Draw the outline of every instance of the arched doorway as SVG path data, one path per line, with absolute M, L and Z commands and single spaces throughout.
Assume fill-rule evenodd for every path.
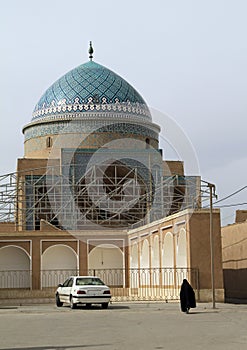
M 162 278 L 164 285 L 171 286 L 175 285 L 174 284 L 174 276 L 175 272 L 174 267 L 174 244 L 173 235 L 171 232 L 167 232 L 164 238 L 163 249 L 163 259 L 162 257 L 163 274 Z
M 130 263 L 130 267 L 133 269 L 137 269 L 138 267 L 138 247 L 137 243 L 134 243 L 131 247 Z
M 140 284 L 146 286 L 150 284 L 150 267 L 149 248 L 149 243 L 147 239 L 145 239 L 142 246 L 140 262 Z
M 163 254 L 162 263 L 163 267 L 168 268 L 174 268 L 174 248 L 173 237 L 172 233 L 169 232 L 165 234 L 163 245 Z
M 187 247 L 186 232 L 184 228 L 180 229 L 177 242 L 177 257 L 176 259 L 177 263 L 177 267 L 182 268 L 187 268 Z
M 157 286 L 160 284 L 160 262 L 159 243 L 159 238 L 157 234 L 154 238 L 153 242 L 152 253 L 152 262 L 151 264 L 152 268 L 152 272 L 153 284 Z
M 152 253 L 152 266 L 153 268 L 157 268 L 161 267 L 158 265 L 160 265 L 159 258 L 159 237 L 156 235 L 154 238 L 153 242 Z
M 184 278 L 187 278 L 187 265 L 188 267 L 187 260 L 187 245 L 186 232 L 184 228 L 180 228 L 177 240 L 177 249 L 176 266 L 178 271 L 177 276 L 177 281 L 179 287 L 181 285 Z
M 58 244 L 50 247 L 46 249 L 42 255 L 41 260 L 41 287 L 53 287 L 65 281 L 65 279 L 72 275 L 76 275 L 78 268 L 78 260 L 77 255 L 74 250 L 70 247 L 62 244 Z
M 139 275 L 138 256 L 138 245 L 139 244 L 135 243 L 131 246 L 130 251 L 130 278 L 131 288 L 138 288 L 139 286 Z
M 118 246 L 111 244 L 100 244 L 91 250 L 88 256 L 88 265 L 90 274 L 96 275 L 102 279 L 105 283 L 111 286 L 123 286 L 123 275 L 124 259 L 124 255 L 122 251 Z
M 20 247 L 16 246 L 6 246 L 1 248 L 0 249 L 0 284 L 1 288 L 30 288 L 30 257 L 24 249 Z

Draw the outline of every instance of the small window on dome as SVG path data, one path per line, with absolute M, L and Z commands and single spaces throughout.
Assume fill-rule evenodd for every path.
M 51 148 L 52 146 L 52 138 L 51 137 L 47 137 L 46 142 L 46 146 L 47 148 Z
M 150 139 L 148 138 L 146 138 L 146 149 L 150 148 Z

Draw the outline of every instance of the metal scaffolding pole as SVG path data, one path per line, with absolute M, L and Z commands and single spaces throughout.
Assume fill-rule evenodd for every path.
M 214 309 L 216 308 L 215 293 L 215 282 L 214 263 L 214 244 L 213 225 L 213 196 L 215 196 L 215 185 L 210 183 L 208 183 L 208 185 L 210 192 L 210 246 L 211 266 L 211 275 L 212 295 L 212 308 Z
M 71 176 L 66 165 L 64 172 L 60 167 L 36 168 L 0 176 L 0 222 L 15 222 L 17 230 L 39 230 L 40 220 L 44 220 L 62 229 L 70 228 L 71 222 L 79 224 L 72 227 L 80 229 L 86 226 L 89 221 L 97 224 L 136 227 L 172 214 L 185 209 L 193 209 L 200 208 L 201 189 L 197 185 L 197 177 L 172 176 L 166 177 L 159 174 L 159 169 L 153 169 L 145 172 L 145 167 L 137 164 L 120 163 L 114 163 L 107 167 L 95 165 L 80 177 Z M 77 174 L 81 174 L 78 169 Z M 83 166 L 79 163 L 78 167 Z

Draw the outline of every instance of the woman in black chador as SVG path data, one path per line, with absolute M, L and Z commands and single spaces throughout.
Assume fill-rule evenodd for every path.
M 181 286 L 180 295 L 180 299 L 181 311 L 184 312 L 189 313 L 190 308 L 195 308 L 196 306 L 195 294 L 193 289 L 192 287 L 186 279 L 184 279 L 182 284 Z

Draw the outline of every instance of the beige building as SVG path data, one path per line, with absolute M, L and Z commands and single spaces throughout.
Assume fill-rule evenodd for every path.
M 14 228 L 6 224 L 0 224 L 0 261 L 2 273 L 1 279 L 2 287 L 14 289 L 21 288 L 43 291 L 43 295 L 52 296 L 47 291 L 47 287 L 53 287 L 69 274 L 80 273 L 78 274 L 96 273 L 109 283 L 117 296 L 130 300 L 144 300 L 177 299 L 181 283 L 184 278 L 189 278 L 196 291 L 198 300 L 205 301 L 212 301 L 210 261 L 209 214 L 208 210 L 185 210 L 138 228 L 129 230 L 107 231 L 102 235 L 89 230 L 70 233 L 64 230 L 59 230 L 42 221 L 40 231 L 31 231 L 15 232 Z M 215 283 L 216 301 L 224 301 L 221 248 L 220 225 L 220 212 L 216 209 L 213 214 L 214 230 L 215 276 Z M 6 296 L 3 289 L 1 296 Z
M 246 302 L 247 300 L 247 229 L 247 210 L 237 210 L 236 213 L 236 218 L 235 223 L 224 227 L 222 227 L 222 258 L 224 279 L 225 293 L 226 301 L 239 302 Z
M 196 291 L 198 299 L 204 301 L 211 299 L 211 257 L 209 227 L 209 211 L 201 208 L 201 180 L 199 176 L 188 176 L 184 174 L 183 162 L 163 160 L 163 152 L 159 147 L 159 137 L 160 127 L 153 122 L 148 106 L 140 95 L 130 84 L 113 72 L 92 60 L 92 47 L 89 48 L 90 60 L 64 75 L 47 90 L 35 107 L 31 122 L 23 128 L 24 140 L 24 155 L 17 163 L 17 172 L 0 178 L 1 191 L 0 254 L 0 294 L 3 298 L 21 288 L 24 295 L 53 295 L 54 287 L 70 275 L 77 274 L 98 274 L 111 287 L 115 298 L 142 300 L 178 299 L 182 278 L 189 279 Z M 221 258 L 220 211 L 213 211 L 215 265 L 215 289 L 217 301 L 224 301 L 223 280 Z

